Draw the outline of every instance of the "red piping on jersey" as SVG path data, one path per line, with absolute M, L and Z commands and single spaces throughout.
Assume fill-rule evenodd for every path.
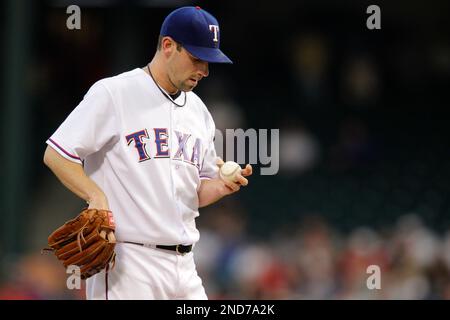
M 77 160 L 81 161 L 81 158 L 71 154 L 68 152 L 52 139 L 50 137 L 48 140 L 63 152 L 70 157 Z

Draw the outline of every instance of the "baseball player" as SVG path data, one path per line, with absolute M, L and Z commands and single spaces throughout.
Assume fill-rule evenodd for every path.
M 86 285 L 88 299 L 207 299 L 201 280 L 196 272 L 192 249 L 200 237 L 195 222 L 199 209 L 237 191 L 249 183 L 245 177 L 252 174 L 252 168 L 248 163 L 235 182 L 225 181 L 219 178 L 218 171 L 223 162 L 216 154 L 213 141 L 215 132 L 214 121 L 201 99 L 192 91 L 201 79 L 209 75 L 208 63 L 232 63 L 219 49 L 220 39 L 220 27 L 215 17 L 199 7 L 182 7 L 169 14 L 162 24 L 156 53 L 148 65 L 96 82 L 89 90 L 80 103 L 47 141 L 44 162 L 65 186 L 88 203 L 89 208 L 111 210 L 115 221 L 116 258 L 114 267 L 103 271 L 88 279 Z

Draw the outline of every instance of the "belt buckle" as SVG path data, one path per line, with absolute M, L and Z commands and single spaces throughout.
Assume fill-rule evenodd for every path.
M 176 252 L 179 254 L 183 256 L 187 253 L 185 252 L 180 252 L 179 249 L 181 245 L 179 244 L 177 245 L 176 246 Z

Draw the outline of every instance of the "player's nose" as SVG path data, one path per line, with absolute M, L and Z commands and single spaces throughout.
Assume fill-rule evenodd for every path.
M 207 77 L 209 74 L 209 66 L 208 62 L 204 61 L 202 61 L 202 62 L 199 69 L 199 74 L 203 77 Z

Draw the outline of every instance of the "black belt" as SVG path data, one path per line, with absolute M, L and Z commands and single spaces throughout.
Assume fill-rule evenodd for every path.
M 176 245 L 153 245 L 128 241 L 121 241 L 122 243 L 126 243 L 138 245 L 146 247 L 162 249 L 167 250 L 174 251 L 181 255 L 183 255 L 192 251 L 192 245 L 180 245 L 182 244 Z

